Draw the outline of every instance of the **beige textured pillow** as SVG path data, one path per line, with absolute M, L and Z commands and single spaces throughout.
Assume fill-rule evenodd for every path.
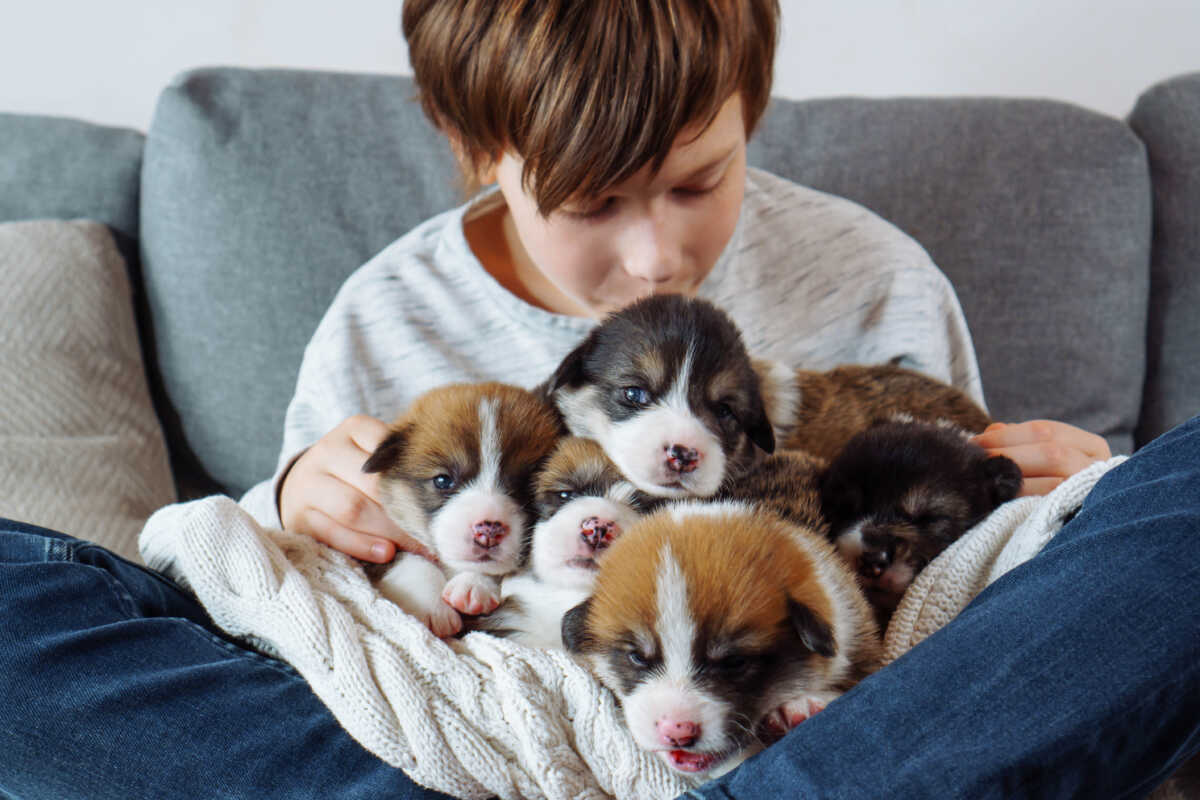
M 99 543 L 137 561 L 137 536 L 146 518 L 159 507 L 176 500 L 163 436 L 149 396 L 131 303 L 131 289 L 123 260 L 106 226 L 94 222 L 53 220 L 0 224 L 0 516 L 40 525 Z

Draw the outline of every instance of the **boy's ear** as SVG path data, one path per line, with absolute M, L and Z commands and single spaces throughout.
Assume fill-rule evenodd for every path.
M 1023 475 L 1018 465 L 1006 456 L 994 455 L 983 460 L 980 467 L 985 481 L 990 487 L 991 498 L 995 507 L 1016 497 L 1023 483 Z
M 788 613 L 793 626 L 802 642 L 808 649 L 817 654 L 831 659 L 838 652 L 832 629 L 830 625 L 807 606 L 789 597 L 787 603 Z
M 384 472 L 399 463 L 403 457 L 407 444 L 407 428 L 394 428 L 390 432 L 367 459 L 362 468 L 362 472 L 369 473 Z
M 591 638 L 587 631 L 587 619 L 590 607 L 590 598 L 569 609 L 563 616 L 561 626 L 561 635 L 565 648 L 569 652 L 578 654 L 584 652 L 591 643 Z

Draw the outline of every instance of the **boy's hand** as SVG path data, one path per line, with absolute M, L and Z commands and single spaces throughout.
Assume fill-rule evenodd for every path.
M 379 475 L 363 473 L 362 466 L 389 431 L 388 426 L 379 419 L 358 414 L 347 419 L 324 436 L 298 458 L 285 477 L 279 491 L 280 518 L 285 529 L 310 536 L 355 558 L 378 563 L 391 562 L 397 548 L 436 560 L 427 548 L 400 529 L 385 513 L 379 501 Z
M 1020 492 L 1021 496 L 1047 494 L 1072 475 L 1098 460 L 1106 460 L 1112 456 L 1105 438 L 1065 423 L 1048 420 L 1035 420 L 1021 423 L 994 423 L 971 440 L 992 454 L 1006 456 L 1018 464 L 1024 476 L 1024 481 Z

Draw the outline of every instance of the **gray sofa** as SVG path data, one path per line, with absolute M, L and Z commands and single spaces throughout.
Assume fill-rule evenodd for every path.
M 408 79 L 385 76 L 216 68 L 190 71 L 164 89 L 148 132 L 103 127 L 69 119 L 0 114 L 0 254 L 6 254 L 0 294 L 18 298 L 33 276 L 46 277 L 45 298 L 4 305 L 5 342 L 0 349 L 0 469 L 9 473 L 0 494 L 0 512 L 93 538 L 110 535 L 95 523 L 99 507 L 110 507 L 120 529 L 115 546 L 129 554 L 140 519 L 158 504 L 217 491 L 236 495 L 273 472 L 285 413 L 305 343 L 346 274 L 416 223 L 461 200 L 451 153 L 419 112 Z M 838 98 L 775 102 L 751 146 L 751 161 L 797 181 L 860 201 L 921 241 L 954 283 L 973 331 L 991 411 L 1001 419 L 1055 417 L 1104 434 L 1117 452 L 1129 452 L 1200 408 L 1200 76 L 1192 73 L 1148 88 L 1125 121 L 1050 100 L 981 98 Z M 105 313 L 135 319 L 137 328 L 99 337 L 75 311 L 94 277 L 76 263 L 100 252 L 106 266 Z M 43 381 L 25 364 L 31 350 L 67 365 Z M 113 400 L 92 402 L 112 389 L 115 374 L 134 381 Z M 14 221 L 97 220 L 98 226 Z M 109 481 L 87 490 L 81 471 Z M 84 442 L 113 444 L 102 451 L 71 449 Z M 118 350 L 124 367 L 98 370 Z M 122 464 L 122 454 L 138 455 L 137 465 Z

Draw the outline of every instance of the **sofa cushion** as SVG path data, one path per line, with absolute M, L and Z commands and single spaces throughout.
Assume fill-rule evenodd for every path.
M 138 204 L 142 150 L 145 135 L 137 131 L 48 116 L 0 113 L 0 188 L 0 221 L 84 218 L 103 222 L 115 230 L 122 245 L 135 243 L 138 235 Z
M 1151 257 L 1151 315 L 1148 326 L 1147 365 L 1144 407 L 1136 435 L 1139 445 L 1200 412 L 1200 302 L 1200 72 L 1169 79 L 1148 89 L 1138 100 L 1128 122 L 1146 144 L 1153 186 L 1154 230 Z
M 131 290 L 125 266 L 108 228 L 97 222 L 31 221 L 0 224 L 0 313 L 6 334 L 0 339 L 0 506 L 0 515 L 48 527 L 103 544 L 126 557 L 137 559 L 137 536 L 145 519 L 157 508 L 175 499 L 163 436 L 150 402 L 131 304 Z
M 173 448 L 192 451 L 196 466 L 216 481 L 215 487 L 235 495 L 273 473 L 281 443 L 284 415 L 305 345 L 346 276 L 406 230 L 461 199 L 452 154 L 412 100 L 412 83 L 403 78 L 310 72 L 218 68 L 188 72 L 162 93 L 148 134 L 143 175 L 142 258 L 159 366 L 166 391 L 179 421 L 168 417 Z
M 1141 399 L 1148 284 L 1150 189 L 1144 148 L 1122 121 L 1060 102 L 993 98 L 837 98 L 798 102 L 775 102 L 752 146 L 752 160 L 793 180 L 861 202 L 917 238 L 955 285 L 973 336 L 989 408 L 995 417 L 1008 421 L 1045 417 L 1063 420 L 1105 435 L 1116 452 L 1130 452 Z

